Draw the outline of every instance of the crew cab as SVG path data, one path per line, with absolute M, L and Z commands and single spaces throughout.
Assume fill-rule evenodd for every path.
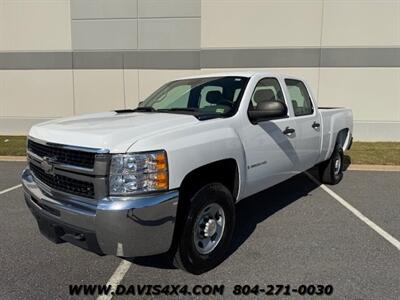
M 235 223 L 235 203 L 318 165 L 321 183 L 337 184 L 343 177 L 343 152 L 351 146 L 353 122 L 351 109 L 342 108 L 319 108 L 306 82 L 295 77 L 261 72 L 239 72 L 184 78 L 167 83 L 141 102 L 137 108 L 118 110 L 49 121 L 32 127 L 29 133 L 27 148 L 28 165 L 21 175 L 26 203 L 37 220 L 40 231 L 55 243 L 68 242 L 97 253 L 128 257 L 146 256 L 167 253 L 178 267 L 195 274 L 206 272 L 220 263 L 229 249 Z

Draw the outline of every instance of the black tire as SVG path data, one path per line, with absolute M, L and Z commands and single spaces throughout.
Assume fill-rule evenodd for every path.
M 334 150 L 329 160 L 324 162 L 320 165 L 320 174 L 321 182 L 327 184 L 333 185 L 337 184 L 342 180 L 343 176 L 343 169 L 344 155 L 342 147 L 340 145 L 336 145 Z
M 228 252 L 234 229 L 235 221 L 235 209 L 234 200 L 229 190 L 223 185 L 219 183 L 210 183 L 199 189 L 190 200 L 190 207 L 183 223 L 183 230 L 177 242 L 177 247 L 174 259 L 174 265 L 179 268 L 193 274 L 201 274 L 212 269 L 221 263 L 225 258 Z M 198 234 L 197 230 L 197 226 L 200 215 L 211 205 L 222 208 L 224 215 L 224 228 L 221 232 L 220 239 L 213 250 L 206 254 L 202 254 L 197 250 L 198 246 L 195 245 L 195 235 Z

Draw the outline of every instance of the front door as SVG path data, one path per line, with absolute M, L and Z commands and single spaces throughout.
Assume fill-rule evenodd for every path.
M 245 148 L 247 169 L 247 185 L 245 194 L 250 195 L 267 188 L 287 179 L 296 174 L 299 163 L 295 148 L 295 144 L 297 137 L 294 119 L 290 118 L 288 112 L 287 116 L 277 119 L 263 121 L 253 125 L 249 120 L 241 129 L 241 139 Z M 266 101 L 277 100 L 285 102 L 280 83 L 276 78 L 265 78 L 259 81 L 254 91 L 250 102 L 249 109 L 256 109 L 259 102 Z

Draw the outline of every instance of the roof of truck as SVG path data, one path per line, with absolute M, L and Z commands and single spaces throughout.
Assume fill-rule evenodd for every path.
M 257 74 L 261 74 L 263 72 L 255 72 L 247 71 L 244 71 L 240 72 L 229 72 L 213 73 L 196 75 L 179 78 L 182 79 L 203 78 L 210 77 L 224 77 L 228 76 L 243 77 L 251 77 Z
M 278 76 L 282 77 L 295 78 L 297 79 L 297 77 L 281 74 L 272 72 L 262 71 L 239 71 L 234 72 L 227 72 L 215 73 L 203 74 L 185 77 L 179 78 L 180 79 L 193 79 L 197 78 L 218 77 L 225 77 L 229 76 L 236 77 L 246 77 L 248 78 L 259 75 L 264 77 L 270 77 L 268 76 L 274 77 Z

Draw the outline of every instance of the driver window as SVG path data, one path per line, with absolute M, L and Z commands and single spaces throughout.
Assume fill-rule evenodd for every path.
M 250 102 L 249 109 L 257 109 L 257 105 L 262 102 L 267 101 L 279 101 L 284 103 L 284 99 L 281 87 L 278 80 L 275 78 L 265 78 L 260 80 L 255 88 Z

